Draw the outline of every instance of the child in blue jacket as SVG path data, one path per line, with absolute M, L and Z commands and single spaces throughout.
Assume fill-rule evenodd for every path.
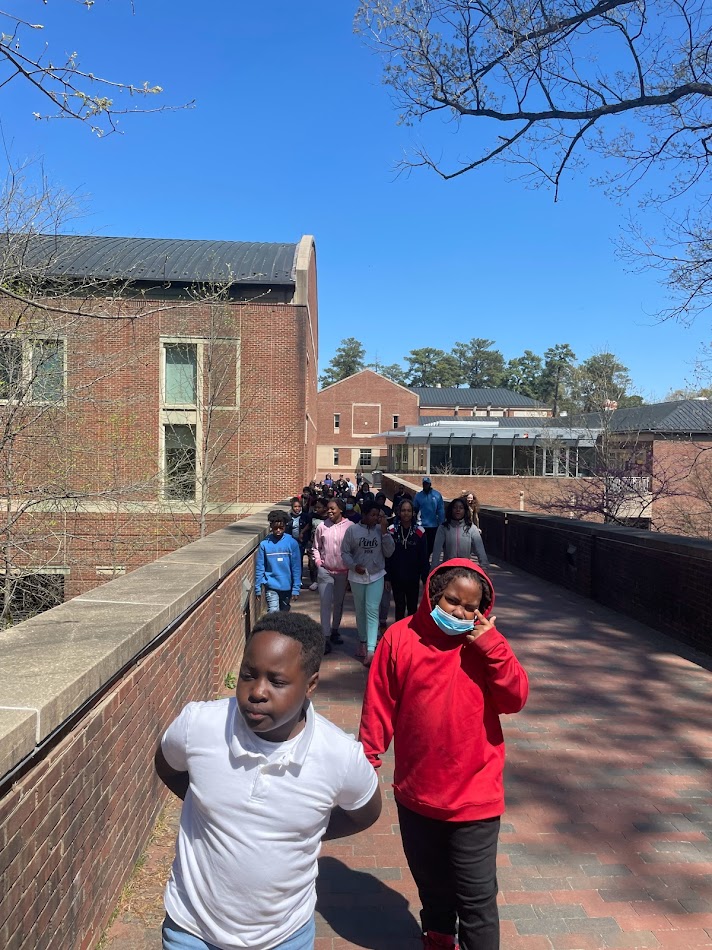
M 257 597 L 261 596 L 261 589 L 264 584 L 267 612 L 289 611 L 291 599 L 298 597 L 301 587 L 302 560 L 299 546 L 294 538 L 285 533 L 287 515 L 279 510 L 272 510 L 268 517 L 271 533 L 260 543 L 257 554 L 255 572 L 255 588 Z

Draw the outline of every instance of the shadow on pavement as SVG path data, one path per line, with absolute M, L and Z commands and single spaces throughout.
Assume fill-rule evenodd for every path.
M 320 872 L 317 882 L 317 911 L 334 933 L 351 944 L 373 950 L 393 950 L 394 946 L 401 948 L 421 946 L 420 927 L 410 910 L 406 898 L 377 877 L 384 870 L 375 868 L 367 871 L 352 869 L 333 857 L 324 857 L 319 860 Z

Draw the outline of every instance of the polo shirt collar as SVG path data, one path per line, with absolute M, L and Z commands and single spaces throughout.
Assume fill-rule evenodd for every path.
M 316 716 L 311 702 L 307 700 L 304 707 L 306 719 L 304 727 L 298 737 L 296 742 L 282 743 L 274 743 L 275 753 L 284 745 L 288 746 L 283 756 L 270 757 L 269 761 L 274 764 L 279 764 L 285 766 L 292 764 L 302 766 L 306 759 L 315 731 Z M 232 699 L 233 708 L 230 726 L 230 750 L 235 758 L 245 757 L 264 761 L 268 761 L 267 757 L 254 740 L 254 736 L 245 723 L 239 712 L 236 700 Z

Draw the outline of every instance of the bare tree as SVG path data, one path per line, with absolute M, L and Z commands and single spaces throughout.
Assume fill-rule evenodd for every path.
M 386 57 L 385 76 L 406 124 L 439 115 L 451 118 L 463 128 L 473 123 L 480 137 L 467 140 L 472 153 L 453 162 L 423 148 L 405 162 L 406 167 L 427 166 L 446 179 L 462 175 L 494 160 L 514 165 L 531 184 L 550 184 L 556 196 L 567 172 L 574 172 L 590 154 L 604 157 L 608 171 L 601 183 L 617 197 L 627 193 L 654 171 L 653 186 L 642 199 L 665 214 L 666 236 L 662 246 L 644 238 L 627 246 L 647 263 L 663 268 L 669 286 L 680 300 L 668 313 L 678 316 L 708 306 L 712 267 L 712 232 L 709 222 L 709 175 L 712 91 L 712 11 L 706 0 L 588 0 L 546 0 L 529 6 L 507 0 L 362 0 L 355 24 Z
M 655 530 L 670 530 L 669 512 L 684 503 L 691 490 L 688 480 L 691 468 L 677 456 L 655 457 L 653 436 L 642 432 L 616 432 L 611 411 L 603 411 L 570 421 L 578 428 L 589 424 L 589 440 L 593 442 L 593 448 L 578 449 L 578 478 L 551 478 L 546 490 L 532 496 L 531 501 L 534 508 L 561 516 L 631 527 L 643 527 Z M 557 446 L 544 443 L 545 447 L 555 455 Z
M 144 102 L 161 94 L 164 89 L 147 81 L 136 83 L 101 76 L 84 67 L 77 52 L 55 56 L 51 39 L 45 39 L 45 27 L 43 23 L 27 19 L 27 4 L 22 4 L 22 15 L 15 9 L 20 6 L 19 0 L 11 0 L 0 13 L 0 89 L 22 83 L 34 90 L 39 105 L 33 114 L 36 119 L 64 118 L 85 122 L 98 136 L 116 131 L 117 116 L 131 113 L 164 111 L 173 107 L 162 105 L 155 107 L 147 106 Z M 97 0 L 79 0 L 90 12 Z M 132 13 L 132 5 L 127 4 L 127 12 Z
M 86 587 L 90 579 L 120 573 L 234 518 L 240 492 L 239 477 L 250 467 L 240 461 L 240 427 L 252 407 L 241 397 L 239 308 L 231 307 L 227 285 L 194 287 L 175 300 L 138 292 L 129 281 L 56 276 L 62 273 L 61 242 L 51 242 L 71 204 L 44 184 L 36 192 L 21 174 L 13 174 L 0 200 L 0 229 L 7 239 L 0 257 L 0 474 L 4 513 L 0 529 L 0 624 L 63 599 L 62 578 L 69 570 Z M 169 361 L 174 373 L 171 385 L 179 389 L 168 397 L 165 370 Z M 46 259 L 37 249 L 36 239 L 49 237 L 50 253 Z

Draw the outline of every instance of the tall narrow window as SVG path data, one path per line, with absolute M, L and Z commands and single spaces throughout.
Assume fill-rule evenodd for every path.
M 31 348 L 31 393 L 33 402 L 41 402 L 58 403 L 64 400 L 64 341 L 49 340 L 33 341 Z
M 22 344 L 17 341 L 4 341 L 0 346 L 0 399 L 7 400 L 15 398 L 22 376 Z
M 395 414 L 393 414 L 393 429 L 397 429 L 399 425 L 399 415 Z
M 195 498 L 196 490 L 196 443 L 195 428 L 190 425 L 164 425 L 164 460 L 165 470 L 164 493 L 167 499 L 191 500 Z
M 197 401 L 197 345 L 192 343 L 165 343 L 164 347 L 165 361 L 165 382 L 164 405 L 169 406 L 195 406 Z
M 340 430 L 340 415 L 339 413 L 335 413 L 333 419 L 334 417 L 334 431 L 337 432 Z
M 334 447 L 333 452 L 333 465 L 339 465 L 339 449 Z

